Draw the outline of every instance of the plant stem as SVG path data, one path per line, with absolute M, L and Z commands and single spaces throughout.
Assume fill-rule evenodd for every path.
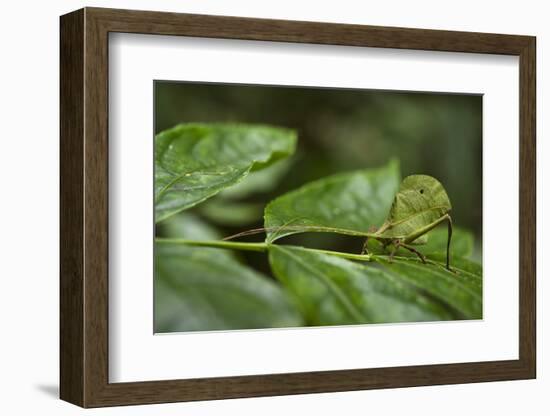
M 373 261 L 373 254 L 357 254 L 334 251 L 318 249 L 304 248 L 306 250 L 320 253 L 327 254 L 347 259 L 361 261 Z
M 217 248 L 228 249 L 234 249 L 248 251 L 252 251 L 263 252 L 267 251 L 268 245 L 265 243 L 258 243 L 236 242 L 228 241 L 206 240 L 202 241 L 182 239 L 176 238 L 157 238 L 154 240 L 158 243 L 167 244 L 176 244 L 192 246 L 197 246 Z
M 228 241 L 208 240 L 201 241 L 175 238 L 156 238 L 155 241 L 161 244 L 177 244 L 191 246 L 218 248 L 225 249 L 233 249 L 247 251 L 266 252 L 271 244 L 261 242 L 257 243 Z M 355 254 L 328 250 L 316 249 L 294 246 L 287 246 L 290 247 L 297 247 L 308 251 L 331 255 L 351 260 L 366 261 L 373 261 L 373 254 Z

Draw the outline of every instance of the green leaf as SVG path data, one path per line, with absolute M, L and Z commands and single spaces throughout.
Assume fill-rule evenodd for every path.
M 176 213 L 191 207 L 238 183 L 252 171 L 263 169 L 272 163 L 293 153 L 295 148 L 296 136 L 292 130 L 265 126 L 230 124 L 183 124 L 156 135 L 155 141 L 155 221 L 159 222 Z
M 466 258 L 457 257 L 452 260 L 451 266 L 454 270 L 455 268 L 459 271 L 475 275 L 478 279 L 482 280 L 482 266 L 481 264 Z M 445 263 L 445 254 L 441 253 L 432 253 L 429 258 L 433 260 L 443 264 Z
M 417 258 L 396 257 L 392 263 L 386 258 L 376 256 L 377 260 L 387 270 L 404 281 L 447 304 L 460 314 L 463 319 L 482 319 L 482 282 L 481 267 L 476 268 L 473 263 L 463 259 L 455 259 L 451 265 L 453 272 L 446 270 L 444 263 L 433 263 L 423 264 Z
M 303 322 L 296 306 L 284 290 L 272 280 L 225 255 L 220 255 L 224 250 L 208 248 L 195 248 L 177 245 L 157 244 L 155 255 L 155 332 L 168 332 L 268 328 L 301 326 Z
M 300 305 L 309 325 L 332 325 L 419 321 L 428 321 L 453 319 L 454 315 L 439 302 L 417 290 L 403 280 L 398 278 L 371 264 L 365 265 L 298 247 L 271 245 L 269 251 L 271 266 L 276 276 L 295 296 Z
M 302 320 L 287 294 L 270 279 L 238 262 L 234 251 L 208 248 L 196 248 L 173 245 L 156 245 L 155 302 L 155 331 L 160 332 L 273 327 L 278 326 L 296 326 L 301 324 Z M 182 238 L 197 240 L 217 240 L 221 234 L 214 228 L 190 212 L 184 212 L 173 216 L 157 225 L 157 234 L 165 237 Z
M 399 168 L 397 161 L 391 161 L 388 165 L 377 169 L 369 169 L 334 175 L 307 184 L 274 200 L 266 206 L 264 215 L 265 226 L 268 230 L 267 241 L 272 242 L 281 237 L 292 234 L 311 231 L 334 232 L 344 234 L 361 236 L 383 223 L 390 208 L 400 180 Z

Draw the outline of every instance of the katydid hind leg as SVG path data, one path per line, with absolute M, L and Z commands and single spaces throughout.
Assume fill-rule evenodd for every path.
M 446 268 L 450 271 L 451 271 L 450 264 L 450 247 L 453 229 L 451 216 L 447 215 L 448 231 L 447 247 L 446 260 Z
M 447 220 L 448 226 L 447 252 L 446 255 L 446 268 L 451 271 L 450 264 L 450 247 L 452 235 L 452 220 L 449 214 L 445 214 L 445 215 L 433 222 L 427 225 L 412 233 L 404 239 L 404 243 L 408 244 L 412 242 L 420 236 L 425 234 L 433 229 L 438 225 Z

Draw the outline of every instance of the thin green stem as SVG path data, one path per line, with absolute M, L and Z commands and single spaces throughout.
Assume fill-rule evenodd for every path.
M 241 242 L 225 241 L 209 240 L 201 241 L 184 239 L 174 238 L 156 238 L 156 243 L 169 244 L 176 244 L 192 246 L 210 247 L 214 248 L 231 249 L 235 249 L 239 250 L 250 251 L 265 252 L 268 246 L 267 243 L 257 243 Z
M 261 242 L 257 243 L 245 242 L 223 241 L 213 240 L 202 241 L 174 238 L 156 238 L 155 242 L 162 244 L 177 244 L 190 246 L 209 247 L 213 248 L 230 249 L 249 251 L 266 252 L 271 244 Z M 308 251 L 331 255 L 334 256 L 351 260 L 364 261 L 373 261 L 373 254 L 355 254 L 335 251 L 309 248 L 299 247 Z M 286 246 L 289 247 L 297 247 L 295 246 Z
M 318 249 L 305 248 L 306 250 L 320 253 L 332 255 L 338 257 L 352 260 L 363 261 L 372 261 L 373 259 L 373 255 L 371 254 L 355 254 L 335 251 Z

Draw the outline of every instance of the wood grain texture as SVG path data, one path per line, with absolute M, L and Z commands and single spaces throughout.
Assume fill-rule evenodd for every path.
M 85 320 L 84 325 L 86 337 L 84 348 L 84 358 L 87 370 L 84 379 L 85 406 L 96 401 L 108 380 L 108 244 L 108 56 L 108 32 L 102 29 L 100 21 L 94 18 L 85 9 L 85 46 L 84 57 L 87 64 L 84 68 L 85 87 L 84 92 L 84 112 L 85 116 L 84 139 L 84 159 L 85 163 L 84 178 L 85 193 L 84 198 L 84 230 L 85 236 L 84 277 L 85 301 L 84 306 Z
M 520 141 L 519 145 L 520 159 L 520 183 L 519 187 L 520 203 L 520 221 L 519 228 L 520 232 L 519 293 L 520 315 L 519 319 L 520 359 L 528 369 L 532 378 L 536 378 L 536 41 L 534 37 L 520 53 Z
M 83 278 L 84 231 L 83 226 L 83 168 L 84 164 L 83 153 L 84 116 L 82 107 L 84 100 L 83 94 L 84 88 L 83 70 L 84 66 L 83 52 L 84 48 L 84 11 L 78 11 L 61 19 L 60 26 L 60 150 L 60 398 L 79 405 L 84 405 L 83 379 L 85 372 L 82 350 L 84 343 L 84 322 L 83 307 L 84 301 Z
M 182 14 L 176 13 L 90 8 L 86 8 L 87 13 L 92 14 L 94 19 L 100 21 L 104 29 L 113 32 L 136 33 L 234 39 L 305 43 L 407 49 L 518 55 L 528 43 L 530 38 L 525 36 L 434 30 L 327 23 L 204 15 Z
M 536 373 L 535 280 L 535 38 L 524 36 L 351 25 L 121 10 L 86 8 L 61 17 L 61 335 L 61 398 L 83 407 L 89 407 L 311 393 L 534 378 Z M 108 32 L 115 32 L 305 43 L 513 55 L 520 56 L 520 268 L 519 273 L 520 297 L 519 360 L 351 370 L 127 383 L 108 383 L 108 52 Z

